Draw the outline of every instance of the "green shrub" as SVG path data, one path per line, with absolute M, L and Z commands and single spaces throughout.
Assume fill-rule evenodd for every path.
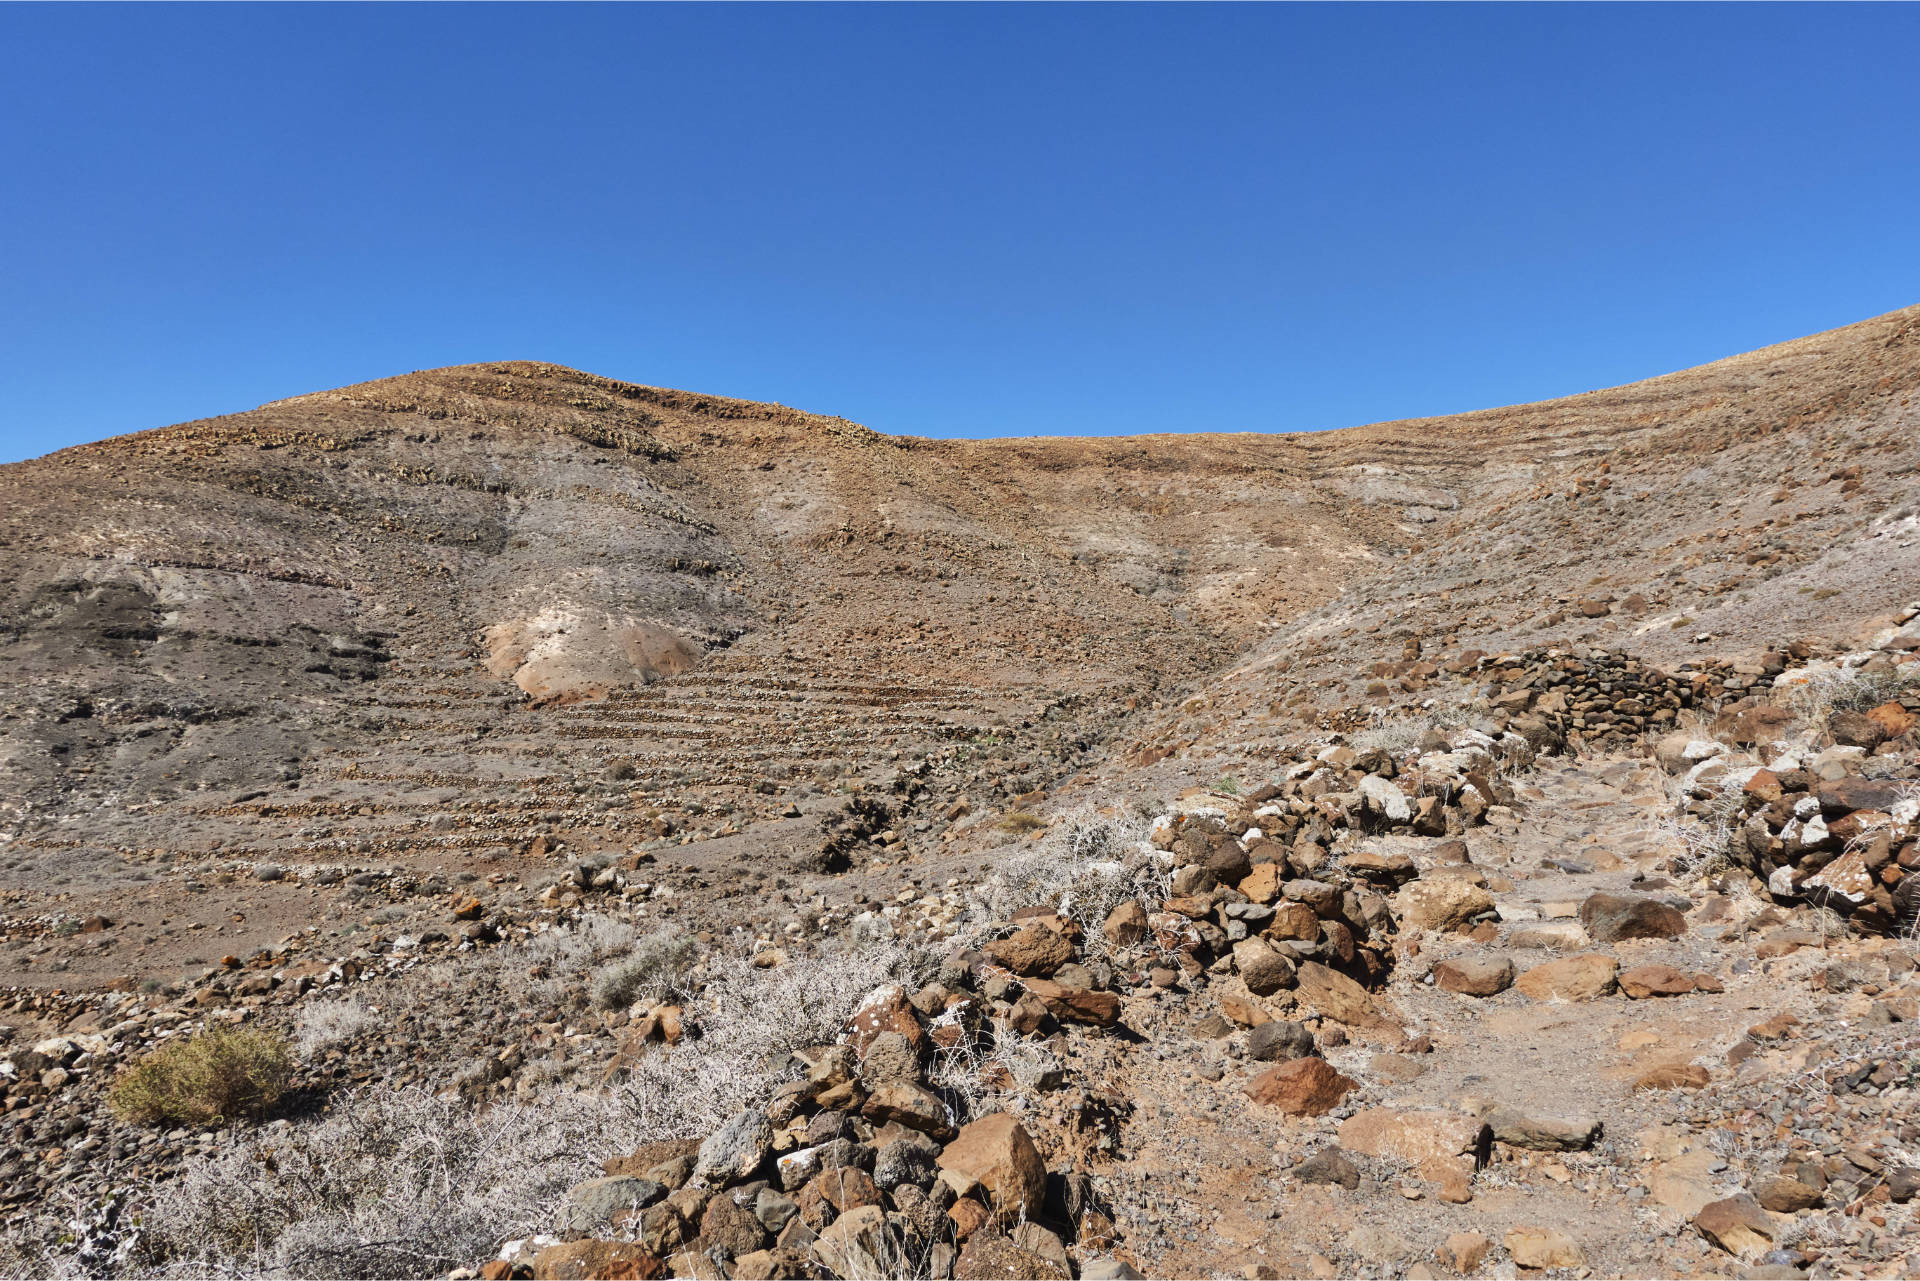
M 205 1125 L 266 1113 L 284 1094 L 294 1061 L 285 1038 L 271 1031 L 222 1027 L 169 1043 L 151 1052 L 116 1079 L 109 1099 L 119 1116 L 134 1122 Z

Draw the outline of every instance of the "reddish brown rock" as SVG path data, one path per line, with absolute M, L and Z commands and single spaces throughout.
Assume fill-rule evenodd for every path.
M 1321 1116 L 1332 1110 L 1358 1083 L 1341 1074 L 1323 1059 L 1313 1056 L 1291 1060 L 1261 1073 L 1247 1082 L 1243 1091 L 1255 1102 L 1275 1108 L 1288 1115 Z
M 1633 1088 L 1637 1090 L 1692 1089 L 1700 1088 L 1710 1082 L 1711 1074 L 1704 1066 L 1688 1063 L 1665 1063 L 1655 1065 L 1641 1072 L 1634 1081 Z
M 1763 1209 L 1749 1194 L 1741 1194 L 1706 1204 L 1693 1218 L 1694 1225 L 1706 1238 L 1722 1249 L 1743 1259 L 1752 1259 L 1768 1252 L 1779 1231 Z
M 1432 971 L 1436 986 L 1446 991 L 1478 997 L 1494 996 L 1513 984 L 1514 969 L 1511 961 L 1504 957 L 1452 957 L 1435 964 Z
M 668 1275 L 666 1266 L 657 1256 L 635 1244 L 617 1241 L 581 1240 L 548 1247 L 534 1257 L 532 1268 L 534 1281 L 655 1281 Z
M 1586 1000 L 1602 996 L 1615 989 L 1617 963 L 1612 957 L 1597 953 L 1587 953 L 1552 961 L 1525 971 L 1515 980 L 1515 987 L 1525 995 L 1538 1000 Z
M 1026 991 L 1039 1000 L 1056 1019 L 1102 1027 L 1111 1027 L 1119 1023 L 1120 1003 L 1116 994 L 1107 991 L 1069 988 L 1049 980 L 1031 978 L 1024 981 Z
M 939 1155 L 938 1166 L 965 1175 L 985 1189 L 993 1210 L 1005 1221 L 1038 1215 L 1044 1200 L 1046 1168 L 1030 1137 L 1016 1119 L 1005 1113 L 996 1113 L 967 1124 Z
M 1042 925 L 1028 924 L 1007 938 L 989 942 L 984 950 L 999 963 L 1015 974 L 1024 977 L 1047 975 L 1074 958 L 1073 945 L 1059 933 Z
M 1684 915 L 1670 904 L 1645 896 L 1595 893 L 1580 906 L 1580 918 L 1590 937 L 1598 944 L 1628 939 L 1674 939 L 1684 934 L 1687 927 Z
M 1694 978 L 1668 965 L 1651 964 L 1631 968 L 1620 972 L 1617 976 L 1618 985 L 1623 994 L 1632 999 L 1678 996 L 1693 992 L 1697 987 Z

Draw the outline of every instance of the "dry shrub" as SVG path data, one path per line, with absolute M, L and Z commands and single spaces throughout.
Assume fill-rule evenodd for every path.
M 284 1093 L 294 1062 L 285 1038 L 272 1031 L 219 1027 L 157 1048 L 117 1079 L 111 1090 L 111 1105 L 121 1117 L 135 1122 L 204 1125 L 264 1114 Z
M 312 1001 L 302 1009 L 294 1045 L 301 1060 L 310 1061 L 331 1048 L 351 1041 L 363 1033 L 378 1026 L 381 1021 L 377 1012 L 364 1002 L 352 997 Z
M 643 998 L 661 999 L 678 991 L 697 954 L 697 947 L 693 938 L 683 930 L 667 929 L 649 934 L 635 942 L 629 954 L 611 964 L 598 975 L 593 986 L 593 1001 L 602 1010 L 624 1010 Z
M 1144 844 L 1148 825 L 1136 815 L 1104 815 L 1084 806 L 1063 816 L 1036 848 L 1004 859 L 995 872 L 968 892 L 975 925 L 981 927 L 1009 919 L 1020 907 L 1050 906 L 1080 923 L 1089 956 L 1100 957 L 1108 950 L 1102 927 L 1108 915 L 1123 902 L 1136 899 L 1151 907 L 1167 898 L 1166 870 Z

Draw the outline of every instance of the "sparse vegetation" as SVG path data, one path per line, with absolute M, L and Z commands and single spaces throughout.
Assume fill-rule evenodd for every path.
M 680 985 L 696 954 L 696 946 L 692 937 L 679 930 L 668 929 L 655 932 L 638 940 L 628 955 L 616 961 L 600 972 L 593 984 L 593 1004 L 604 1010 L 624 1010 L 643 998 L 658 999 L 667 996 Z
M 1786 704 L 1799 718 L 1811 724 L 1821 724 L 1835 712 L 1864 711 L 1920 688 L 1920 675 L 1910 665 L 1885 672 L 1868 672 L 1860 668 L 1834 667 L 1814 672 L 1786 692 Z
M 1002 818 L 998 825 L 1000 829 L 1020 836 L 1046 827 L 1046 822 L 1038 816 L 1028 811 L 1015 811 Z
M 504 1102 L 478 1110 L 450 1097 L 419 1091 L 365 1090 L 340 1100 L 323 1120 L 299 1123 L 268 1152 L 250 1144 L 188 1161 L 181 1177 L 156 1186 L 145 1222 L 146 1262 L 157 1270 L 190 1275 L 286 1275 L 340 1277 L 437 1275 L 492 1254 L 504 1239 L 546 1229 L 556 1200 L 574 1183 L 600 1174 L 600 1163 L 652 1141 L 705 1135 L 743 1107 L 761 1100 L 789 1070 L 793 1049 L 832 1041 L 862 999 L 886 982 L 914 988 L 932 976 L 933 956 L 911 948 L 886 945 L 836 950 L 770 970 L 754 969 L 744 947 L 707 956 L 689 979 L 689 1008 L 706 1035 L 648 1053 L 625 1084 L 603 1092 L 556 1088 L 531 1103 Z
M 293 1047 L 301 1060 L 309 1061 L 333 1047 L 347 1043 L 381 1023 L 378 1013 L 364 1002 L 351 997 L 312 1002 L 301 1011 Z
M 272 1031 L 236 1028 L 211 1028 L 190 1038 L 173 1041 L 152 1052 L 116 1080 L 111 1093 L 112 1106 L 123 1118 L 140 1123 L 207 1125 L 263 1115 L 283 1096 L 294 1064 L 286 1039 Z

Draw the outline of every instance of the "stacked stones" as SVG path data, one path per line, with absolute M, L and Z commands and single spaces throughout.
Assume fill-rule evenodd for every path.
M 1719 823 L 1726 834 L 1723 851 L 1731 863 L 1755 874 L 1778 901 L 1804 900 L 1839 911 L 1867 932 L 1890 932 L 1911 926 L 1920 911 L 1920 879 L 1909 875 L 1920 863 L 1920 767 L 1909 747 L 1920 719 L 1920 697 L 1909 695 L 1863 712 L 1838 712 L 1828 719 L 1830 747 L 1763 745 L 1764 765 L 1741 758 L 1720 742 L 1677 734 L 1659 743 L 1655 755 L 1669 772 L 1682 775 L 1687 811 L 1700 821 Z
M 1712 706 L 1770 686 L 1773 677 L 1786 668 L 1786 655 L 1769 653 L 1756 662 L 1728 663 L 1713 661 L 1683 667 L 1670 674 L 1650 667 L 1625 652 L 1581 648 L 1571 650 L 1539 649 L 1493 657 L 1470 650 L 1444 666 L 1446 671 L 1481 683 L 1499 728 L 1522 734 L 1540 751 L 1558 747 L 1574 735 L 1591 745 L 1628 739 L 1673 726 L 1681 709 Z
M 1071 1277 L 1070 1242 L 1081 1252 L 1079 1275 L 1120 1275 L 1117 1265 L 1086 1254 L 1113 1244 L 1114 1226 L 1095 1204 L 1085 1175 L 1049 1173 L 1027 1130 L 1010 1113 L 994 1112 L 962 1125 L 953 1104 L 928 1084 L 926 1066 L 937 1052 L 964 1052 L 970 1039 L 985 1035 L 988 1014 L 1038 1029 L 1053 1018 L 1112 1023 L 1118 1002 L 1084 1004 L 1069 985 L 1029 976 L 1017 1001 L 988 995 L 1007 968 L 976 956 L 951 958 L 938 981 L 910 994 L 894 985 L 873 992 L 852 1016 L 843 1043 L 806 1049 L 794 1056 L 803 1074 L 779 1088 L 766 1106 L 740 1112 L 701 1143 L 661 1144 L 607 1164 L 607 1176 L 572 1188 L 557 1228 L 567 1239 L 534 1251 L 528 1243 L 482 1270 L 486 1277 L 656 1276 L 758 1278 L 821 1276 Z M 1023 970 L 1049 966 L 1055 974 L 1076 962 L 1050 917 L 1047 924 L 1025 924 L 994 950 Z M 983 992 L 970 986 L 975 975 L 986 975 Z

